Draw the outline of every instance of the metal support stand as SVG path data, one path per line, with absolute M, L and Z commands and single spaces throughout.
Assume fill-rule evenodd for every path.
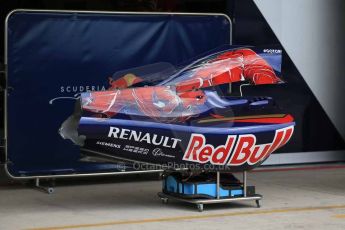
M 220 173 L 221 172 L 217 171 L 216 178 L 216 184 L 217 182 L 216 187 L 216 195 L 217 199 L 220 199 L 220 191 L 219 193 L 220 187 Z
M 51 186 L 43 186 L 40 184 L 40 180 L 41 179 L 37 178 L 35 180 L 35 188 L 41 191 L 45 192 L 49 194 L 52 194 L 54 192 L 54 188 Z
M 245 171 L 243 171 L 243 196 L 246 197 L 247 197 L 247 172 Z
M 165 192 L 159 192 L 158 195 L 161 199 L 163 203 L 168 203 L 169 199 L 188 203 L 196 204 L 199 212 L 202 212 L 204 208 L 204 204 L 223 203 L 227 203 L 239 201 L 255 201 L 258 208 L 262 207 L 261 206 L 262 195 L 257 194 L 253 195 L 247 195 L 247 173 L 245 170 L 243 173 L 243 196 L 241 196 L 230 198 L 220 198 L 220 173 L 221 172 L 217 171 L 216 192 L 216 199 L 204 199 L 184 198 L 180 197 L 164 193 Z

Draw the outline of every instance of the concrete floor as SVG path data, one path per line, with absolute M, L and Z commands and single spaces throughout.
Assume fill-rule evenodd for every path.
M 328 168 L 291 171 L 279 171 L 253 172 L 248 174 L 249 184 L 256 185 L 257 192 L 261 193 L 264 197 L 262 208 L 256 208 L 254 202 L 208 205 L 202 213 L 197 212 L 196 206 L 173 202 L 163 205 L 156 195 L 161 186 L 161 182 L 156 180 L 146 181 L 144 177 L 140 179 L 136 177 L 122 178 L 109 178 L 100 183 L 100 179 L 93 180 L 94 184 L 84 180 L 76 185 L 74 181 L 58 181 L 55 193 L 50 195 L 38 191 L 15 183 L 3 183 L 0 187 L 0 229 L 142 229 L 208 229 L 275 229 L 345 229 L 345 166 L 332 169 Z

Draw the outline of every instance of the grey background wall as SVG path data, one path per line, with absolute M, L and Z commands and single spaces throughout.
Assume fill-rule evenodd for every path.
M 345 125 L 344 112 L 345 102 L 344 98 L 345 86 L 344 63 L 343 52 L 345 51 L 344 38 L 344 34 L 345 22 L 343 14 L 345 11 L 345 2 L 341 0 L 270 0 L 254 0 L 254 1 L 269 24 L 280 41 L 312 91 L 344 139 L 345 135 Z

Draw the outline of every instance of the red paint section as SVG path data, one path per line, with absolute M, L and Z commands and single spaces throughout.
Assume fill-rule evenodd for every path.
M 273 117 L 258 118 L 242 119 L 236 119 L 236 117 L 233 121 L 237 122 L 250 123 L 266 123 L 279 124 L 293 122 L 294 120 L 292 116 L 291 115 L 287 115 L 281 118 Z
M 129 73 L 116 80 L 109 78 L 109 83 L 111 86 L 108 91 L 92 92 L 87 98 L 83 98 L 83 109 L 103 116 L 110 117 L 116 116 L 122 109 L 128 106 L 135 108 L 147 116 L 158 120 L 162 115 L 169 114 L 181 107 L 192 111 L 194 107 L 206 103 L 206 95 L 200 90 L 206 87 L 215 86 L 228 83 L 242 81 L 243 78 L 250 81 L 255 84 L 276 84 L 281 82 L 270 65 L 260 56 L 250 49 L 247 48 L 224 52 L 212 59 L 206 60 L 200 65 L 188 70 L 191 75 L 188 79 L 181 80 L 173 85 L 167 85 L 147 87 L 128 88 L 144 80 L 133 74 Z M 276 118 L 264 119 L 245 119 L 237 122 L 277 123 L 283 123 L 293 120 L 290 116 L 283 119 Z M 174 121 L 186 121 L 192 116 L 188 113 L 180 113 Z
M 232 156 L 228 164 L 229 165 L 241 165 L 245 163 L 248 160 L 252 153 L 251 148 L 255 145 L 256 139 L 254 135 L 244 135 L 240 137 L 236 146 L 235 151 Z
M 250 165 L 254 165 L 259 163 L 266 159 L 271 153 L 288 142 L 292 135 L 293 131 L 293 126 L 277 130 L 271 143 L 261 144 L 256 145 L 256 136 L 252 134 L 234 135 L 228 135 L 226 143 L 217 147 L 206 143 L 206 139 L 204 135 L 200 134 L 192 134 L 186 150 L 182 159 L 185 161 L 197 162 L 203 164 L 210 162 L 211 164 L 218 165 L 222 165 L 235 166 L 247 164 Z M 236 138 L 238 138 L 237 144 L 235 145 Z
M 199 134 L 193 134 L 190 140 L 186 151 L 184 155 L 183 160 L 192 161 L 197 161 L 198 159 L 197 155 L 197 151 L 202 147 L 204 143 L 204 139 L 205 139 L 203 135 Z
M 265 144 L 267 145 L 256 146 L 253 153 L 249 159 L 248 163 L 252 165 L 256 164 L 257 163 L 261 160 L 265 159 L 266 155 L 269 154 L 269 150 L 271 146 L 271 144 Z
M 283 146 L 284 145 L 289 141 L 293 133 L 293 129 L 295 128 L 292 127 L 290 128 L 285 131 L 285 135 L 284 138 L 279 147 Z
M 220 119 L 220 118 L 224 118 L 224 116 L 216 114 L 211 113 L 210 115 L 215 118 Z
M 183 160 L 187 161 L 198 162 L 202 164 L 210 162 L 217 165 L 222 165 L 226 164 L 227 159 L 232 151 L 236 136 L 229 135 L 225 144 L 226 145 L 221 145 L 216 148 L 212 145 L 206 144 L 205 137 L 201 134 L 193 134 L 189 142 L 188 146 L 184 155 Z

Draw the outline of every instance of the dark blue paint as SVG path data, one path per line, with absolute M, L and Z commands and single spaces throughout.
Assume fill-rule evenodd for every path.
M 184 132 L 206 134 L 204 133 L 213 134 L 228 134 L 226 135 L 235 134 L 244 134 L 262 132 L 274 132 L 275 130 L 295 125 L 294 121 L 290 123 L 276 124 L 265 124 L 267 123 L 259 124 L 246 123 L 239 127 L 229 127 L 230 125 L 222 127 L 203 127 L 193 126 L 174 124 L 160 123 L 145 121 L 128 120 L 116 119 L 109 119 L 102 121 L 98 118 L 90 118 L 82 117 L 80 121 L 79 131 L 84 132 L 93 133 L 93 132 L 98 134 L 98 127 L 102 127 L 103 134 L 105 129 L 107 131 L 109 126 L 117 126 L 117 125 L 129 127 L 151 128 L 158 129 L 168 130 L 174 132 Z

